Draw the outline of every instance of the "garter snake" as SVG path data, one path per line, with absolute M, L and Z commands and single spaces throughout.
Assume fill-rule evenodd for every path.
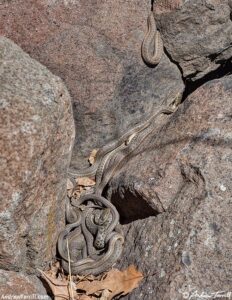
M 87 194 L 77 199 L 71 198 L 71 205 L 79 209 L 86 204 L 85 212 L 74 214 L 68 205 L 69 217 L 75 223 L 65 226 L 67 227 L 60 236 L 58 242 L 58 250 L 62 258 L 62 265 L 65 271 L 68 271 L 68 265 L 66 253 L 64 250 L 64 237 L 68 235 L 73 227 L 81 227 L 81 231 L 86 241 L 87 253 L 87 257 L 83 255 L 82 259 L 70 263 L 73 274 L 98 274 L 104 271 L 114 263 L 118 259 L 121 254 L 124 240 L 123 236 L 118 231 L 119 215 L 115 206 L 102 196 L 102 191 L 110 179 L 120 167 L 122 162 L 127 162 L 136 149 L 154 129 L 152 126 L 154 119 L 159 115 L 163 113 L 169 114 L 174 112 L 175 108 L 165 106 L 161 106 L 153 115 L 144 122 L 131 129 L 120 138 L 111 142 L 110 145 L 106 145 L 99 152 L 95 164 L 91 167 L 81 172 L 77 171 L 68 173 L 74 176 L 83 176 L 89 174 L 96 176 L 96 186 L 94 194 Z M 91 232 L 86 225 L 86 221 L 93 213 L 93 208 L 102 209 L 106 209 L 111 218 L 108 225 L 104 227 L 98 237 L 98 241 L 94 245 L 93 237 Z M 100 248 L 105 247 L 106 251 L 104 254 L 97 252 L 98 244 Z M 81 241 L 77 231 L 76 237 Z M 89 202 L 93 204 L 88 206 Z M 103 217 L 104 220 L 104 212 Z
M 149 15 L 147 20 L 148 26 L 148 30 L 143 41 L 141 49 L 142 56 L 145 62 L 150 65 L 155 65 L 159 63 L 161 59 L 163 52 L 163 42 L 161 37 L 159 31 L 157 31 L 156 23 L 154 17 L 153 10 Z

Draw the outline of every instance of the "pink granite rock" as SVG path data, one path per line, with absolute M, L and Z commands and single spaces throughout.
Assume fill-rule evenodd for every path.
M 79 166 L 84 164 L 83 158 L 87 158 L 92 149 L 103 146 L 106 142 L 118 137 L 129 127 L 142 120 L 154 111 L 155 107 L 164 102 L 169 103 L 179 93 L 183 92 L 184 87 L 179 69 L 164 54 L 160 65 L 156 68 L 149 68 L 143 61 L 141 57 L 141 44 L 147 29 L 147 17 L 151 6 L 147 1 L 142 2 L 137 0 L 132 2 L 107 0 L 101 1 L 56 1 L 50 0 L 20 1 L 3 4 L 1 11 L 1 32 L 16 42 L 27 52 L 64 80 L 72 97 L 76 126 L 78 133 L 73 153 L 72 166 Z
M 172 60 L 178 64 L 182 71 L 184 76 L 191 80 L 195 80 L 209 74 L 221 66 L 224 66 L 228 61 L 232 59 L 232 21 L 231 23 L 232 7 L 231 0 L 196 0 L 192 1 L 174 0 L 156 0 L 154 6 L 155 16 L 163 38 L 166 49 Z M 232 69 L 231 63 L 227 67 L 227 69 Z
M 47 292 L 42 283 L 37 277 L 33 275 L 29 276 L 19 272 L 0 270 L 0 294 L 2 299 L 25 299 L 36 300 L 40 299 L 43 300 L 47 300 L 52 299 L 48 296 Z
M 111 187 L 108 193 L 120 212 L 126 239 L 124 252 L 119 267 L 134 264 L 144 273 L 145 279 L 141 287 L 123 299 L 189 299 L 195 297 L 193 293 L 212 295 L 220 291 L 224 291 L 225 300 L 232 291 L 232 270 L 231 266 L 232 256 L 231 248 L 232 244 L 232 190 L 231 186 L 232 176 L 231 124 L 232 108 L 231 104 L 232 92 L 232 75 L 207 83 L 190 95 L 174 114 L 164 121 L 160 120 L 159 126 L 153 136 L 144 144 L 140 154 L 134 157 L 111 182 Z M 188 294 L 188 298 L 183 297 Z
M 74 125 L 70 97 L 62 81 L 51 73 L 48 69 L 33 59 L 9 39 L 0 38 L 0 80 L 1 84 L 0 97 L 0 115 L 1 149 L 0 196 L 1 200 L 0 217 L 1 226 L 0 233 L 0 250 L 1 254 L 0 261 L 0 268 L 8 270 L 35 272 L 35 268 L 44 266 L 53 256 L 60 227 L 64 225 L 64 204 L 66 189 L 66 172 L 70 161 L 72 146 L 74 138 Z

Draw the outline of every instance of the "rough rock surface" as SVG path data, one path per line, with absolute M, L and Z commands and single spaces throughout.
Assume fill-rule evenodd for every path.
M 179 65 L 182 70 L 184 77 L 188 77 L 194 80 L 203 76 L 218 68 L 222 64 L 229 59 L 231 60 L 232 56 L 232 2 L 227 0 L 193 0 L 189 1 L 179 0 L 156 0 L 154 6 L 155 15 L 163 38 L 166 50 L 172 59 Z
M 188 97 L 179 108 L 164 125 L 157 129 L 156 135 L 150 138 L 149 142 L 144 146 L 145 150 L 131 160 L 121 172 L 112 180 L 109 194 L 121 213 L 126 240 L 124 252 L 120 264 L 122 268 L 131 263 L 137 265 L 146 277 L 143 282 L 142 286 L 124 299 L 182 299 L 187 295 L 191 296 L 204 293 L 210 295 L 219 291 L 231 292 L 232 280 L 232 254 L 231 250 L 232 240 L 232 189 L 231 185 L 232 177 L 232 137 L 231 133 L 232 109 L 231 103 L 232 95 L 232 75 L 220 79 L 211 81 L 201 87 Z
M 25 275 L 21 273 L 11 271 L 7 271 L 3 270 L 0 269 L 0 294 L 3 300 L 4 299 L 18 299 L 16 298 L 11 298 L 14 297 L 19 296 L 18 300 L 19 299 L 29 299 L 33 300 L 40 299 L 47 300 L 52 299 L 48 296 L 47 291 L 41 282 L 37 277 L 32 275 L 30 276 Z
M 150 68 L 143 63 L 141 56 L 141 44 L 147 29 L 147 18 L 150 7 L 150 1 L 115 1 L 111 0 L 97 1 L 56 1 L 50 0 L 24 1 L 10 2 L 2 6 L 1 15 L 1 22 L 2 33 L 15 41 L 32 56 L 48 67 L 53 73 L 61 77 L 65 82 L 71 94 L 74 104 L 74 114 L 78 133 L 74 150 L 72 164 L 76 166 L 83 164 L 83 157 L 88 157 L 90 152 L 94 148 L 103 146 L 107 142 L 117 137 L 130 126 L 143 119 L 153 111 L 155 106 L 171 101 L 177 94 L 182 92 L 184 87 L 179 69 L 164 55 L 160 65 L 156 68 Z
M 70 97 L 62 81 L 51 73 L 47 68 L 31 58 L 9 39 L 0 38 L 0 81 L 1 85 L 0 96 L 0 113 L 1 149 L 0 196 L 1 200 L 0 217 L 1 226 L 0 231 L 0 268 L 7 270 L 22 271 L 30 273 L 35 272 L 36 267 L 42 267 L 51 259 L 54 252 L 58 232 L 64 223 L 64 205 L 66 185 L 66 172 L 70 161 L 72 146 L 74 138 L 74 125 Z
M 153 111 L 155 106 L 165 102 L 170 103 L 175 96 L 183 91 L 182 73 L 183 77 L 194 80 L 208 74 L 231 59 L 232 29 L 231 14 L 232 0 L 153 0 L 156 19 L 164 41 L 166 52 L 157 68 L 150 68 L 143 63 L 140 52 L 142 39 L 147 28 L 146 20 L 151 1 L 124 1 L 28 0 L 0 1 L 0 33 L 12 39 L 31 55 L 64 80 L 72 96 L 78 135 L 73 155 L 72 165 L 80 167 L 92 148 L 101 146 L 121 133 Z M 159 118 L 155 139 L 151 139 L 148 149 L 133 159 L 123 172 L 112 181 L 109 193 L 119 208 L 126 237 L 126 246 L 120 267 L 134 262 L 143 272 L 146 277 L 142 286 L 125 299 L 181 299 L 188 294 L 231 290 L 231 182 L 231 150 L 231 77 L 206 84 L 190 96 L 173 116 Z M 4 217 L 4 232 L 17 233 L 16 239 L 9 239 L 0 261 L 4 268 L 30 271 L 42 261 L 46 261 L 50 254 L 50 249 L 56 239 L 56 233 L 62 217 L 64 184 L 57 185 L 64 177 L 58 169 L 68 164 L 70 137 L 73 133 L 69 102 L 64 102 L 68 97 L 65 90 L 61 101 L 58 95 L 52 111 L 36 106 L 42 118 L 34 149 L 24 136 L 28 130 L 28 122 L 12 129 L 9 139 L 18 152 L 17 142 L 23 143 L 20 160 L 25 162 L 25 170 L 30 159 L 31 173 L 17 173 L 18 160 L 13 161 L 7 174 L 10 181 L 5 192 L 10 194 L 12 185 L 16 193 L 4 201 L 8 213 Z M 30 84 L 16 81 L 21 96 Z M 27 112 L 33 115 L 32 108 L 24 110 L 22 105 L 17 121 Z M 21 127 L 25 132 L 13 140 L 14 130 L 18 132 Z M 47 84 L 52 80 L 50 76 L 40 94 L 47 94 Z M 17 191 L 26 185 L 28 193 L 21 195 Z M 42 159 L 41 165 L 34 166 L 38 153 Z M 57 126 L 63 124 L 68 132 L 60 132 Z M 53 109 L 60 102 L 59 110 Z M 49 139 L 44 139 L 49 130 Z M 49 91 L 44 100 L 51 96 Z M 10 162 L 16 151 L 11 153 Z M 57 118 L 52 118 L 54 110 Z M 49 231 L 44 233 L 43 226 Z M 33 157 L 24 154 L 33 153 Z M 33 178 L 34 170 L 38 173 Z
M 72 96 L 76 123 L 76 127 L 79 133 L 76 139 L 72 162 L 73 166 L 84 166 L 83 157 L 87 157 L 93 148 L 100 147 L 110 140 L 120 135 L 128 126 L 132 126 L 152 111 L 157 104 L 183 90 L 183 86 L 179 70 L 164 56 L 160 66 L 154 69 L 146 66 L 141 59 L 140 50 L 142 40 L 147 29 L 146 19 L 151 5 L 150 1 L 118 1 L 108 0 L 94 2 L 90 1 L 60 0 L 31 0 L 27 1 L 20 0 L 16 1 L 4 1 L 1 7 L 1 15 L 0 22 L 1 33 L 17 42 L 25 51 L 45 65 L 54 73 L 64 80 Z M 231 13 L 232 7 L 231 0 L 194 0 L 190 1 L 178 0 L 156 0 L 154 4 L 155 16 L 164 41 L 166 52 L 171 59 L 179 66 L 184 76 L 194 80 L 207 74 L 219 67 L 232 57 L 232 30 Z

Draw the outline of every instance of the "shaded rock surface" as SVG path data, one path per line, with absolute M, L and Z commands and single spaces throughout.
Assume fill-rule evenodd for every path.
M 142 286 L 124 299 L 183 299 L 184 295 L 207 293 L 210 295 L 219 291 L 231 292 L 232 280 L 232 254 L 231 250 L 232 240 L 232 190 L 231 186 L 232 176 L 231 124 L 232 110 L 231 102 L 232 96 L 232 75 L 220 79 L 214 80 L 204 85 L 189 96 L 179 108 L 164 124 L 159 127 L 154 135 L 150 137 L 140 154 L 134 157 L 111 182 L 108 193 L 121 214 L 124 232 L 126 239 L 124 252 L 119 266 L 124 267 L 129 264 L 136 264 L 145 276 Z
M 11 298 L 18 296 L 22 298 L 23 297 L 33 300 L 40 299 L 47 300 L 52 299 L 48 296 L 47 291 L 41 282 L 37 277 L 32 275 L 30 276 L 24 274 L 19 272 L 8 271 L 2 270 L 0 268 L 0 294 L 3 299 L 17 299 L 15 298 Z
M 58 75 L 64 80 L 73 99 L 74 115 L 78 132 L 73 154 L 72 165 L 79 166 L 83 164 L 83 157 L 88 157 L 91 150 L 102 146 L 107 142 L 119 136 L 129 127 L 142 120 L 152 113 L 157 105 L 171 102 L 176 95 L 182 92 L 184 87 L 179 69 L 164 55 L 160 64 L 157 68 L 150 68 L 143 63 L 141 56 L 141 44 L 147 29 L 147 18 L 150 7 L 150 3 L 146 1 L 96 1 L 40 1 L 24 1 L 10 2 L 2 6 L 2 14 L 1 23 L 2 33 L 15 41 L 32 56 L 48 67 L 54 74 Z
M 231 1 L 225 0 L 195 0 L 191 1 L 177 0 L 156 0 L 154 6 L 155 15 L 163 38 L 165 47 L 171 59 L 179 65 L 183 73 L 183 77 L 188 77 L 194 80 L 200 78 L 216 69 L 221 65 L 232 58 L 232 8 Z
M 1 226 L 0 231 L 0 268 L 7 270 L 24 271 L 30 273 L 35 272 L 36 267 L 43 267 L 53 257 L 59 228 L 64 225 L 64 204 L 66 188 L 66 172 L 70 161 L 72 146 L 74 138 L 74 125 L 70 97 L 62 81 L 51 73 L 48 69 L 33 59 L 9 39 L 0 38 L 0 80 L 1 84 L 0 99 L 1 162 L 0 183 L 0 196 L 1 200 L 0 215 Z

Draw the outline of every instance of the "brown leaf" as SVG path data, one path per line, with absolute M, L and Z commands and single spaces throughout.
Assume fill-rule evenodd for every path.
M 135 266 L 131 265 L 126 270 L 122 271 L 115 269 L 110 270 L 104 278 L 100 281 L 95 280 L 95 281 L 90 282 L 84 281 L 86 282 L 79 282 L 77 285 L 77 289 L 80 289 L 86 291 L 86 294 L 89 295 L 96 293 L 98 291 L 104 290 L 106 289 L 112 292 L 108 299 L 109 300 L 113 299 L 113 297 L 119 294 L 124 295 L 128 294 L 130 292 L 135 288 L 137 287 L 139 282 L 143 279 L 143 274 L 136 270 Z
M 76 299 L 81 300 L 93 300 L 97 298 L 93 297 L 95 298 L 91 297 L 87 296 L 88 295 L 80 295 L 79 298 Z
M 67 190 L 71 190 L 75 187 L 74 186 L 71 180 L 68 178 L 67 181 Z
M 89 178 L 90 177 L 82 177 L 78 178 L 77 182 L 79 186 L 91 186 L 95 185 L 95 181 L 94 180 Z
M 88 160 L 91 165 L 93 165 L 96 159 L 96 155 L 98 151 L 98 149 L 93 149 Z
M 112 293 L 112 292 L 106 289 L 104 290 L 103 290 L 100 300 L 108 300 Z
M 66 300 L 75 299 L 72 297 L 76 297 L 77 295 L 76 290 L 76 286 L 72 281 L 72 291 L 70 285 L 69 283 L 71 283 L 65 279 L 62 280 L 62 281 L 55 278 L 48 272 L 43 272 L 43 271 L 38 269 L 48 284 L 55 298 L 53 299 L 58 300 Z

